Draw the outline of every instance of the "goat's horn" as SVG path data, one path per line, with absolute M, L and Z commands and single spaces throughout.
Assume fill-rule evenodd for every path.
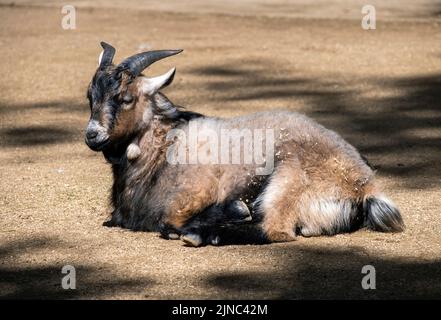
M 105 43 L 106 42 L 101 42 L 101 45 L 104 51 L 102 53 L 100 57 L 99 66 L 101 68 L 103 68 L 111 64 L 115 53 L 115 48 L 109 44 Z
M 157 61 L 173 55 L 176 55 L 184 50 L 159 50 L 157 51 L 152 51 L 140 53 L 127 58 L 119 64 L 118 68 L 121 72 L 121 70 L 129 70 L 133 77 L 137 76 L 146 68 L 150 65 Z

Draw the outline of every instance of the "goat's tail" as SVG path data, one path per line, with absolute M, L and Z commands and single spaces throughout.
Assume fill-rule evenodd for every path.
M 371 230 L 382 232 L 400 232 L 404 230 L 404 224 L 399 209 L 387 198 L 380 194 L 366 194 L 360 199 L 342 199 L 338 200 L 332 199 L 308 199 L 308 203 L 303 203 L 300 209 L 300 218 L 295 231 L 306 237 L 324 235 L 334 235 L 340 233 L 352 232 L 364 227 Z
M 372 195 L 364 198 L 363 204 L 363 208 L 365 219 L 364 224 L 368 229 L 381 232 L 399 232 L 404 231 L 405 227 L 404 223 L 399 210 L 393 202 L 389 199 L 383 195 Z

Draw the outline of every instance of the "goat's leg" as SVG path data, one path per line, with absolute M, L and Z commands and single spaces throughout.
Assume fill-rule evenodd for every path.
M 228 217 L 231 212 L 224 212 L 223 220 L 206 219 L 211 215 L 217 213 L 211 208 L 201 214 L 198 218 L 186 225 L 183 229 L 183 234 L 181 238 L 185 243 L 187 245 L 196 247 L 204 245 L 217 245 L 240 244 L 263 244 L 271 242 L 262 228 L 261 220 L 262 216 L 253 216 L 253 219 L 246 218 L 241 220 L 230 220 L 238 214 L 234 212 L 233 216 Z
M 103 225 L 103 226 L 110 227 L 118 227 L 122 226 L 122 223 L 123 219 L 122 215 L 118 209 L 115 209 L 111 214 L 111 215 L 110 219 L 104 222 Z
M 216 244 L 220 241 L 216 231 L 219 227 L 226 227 L 235 224 L 240 224 L 248 222 L 252 220 L 250 212 L 248 208 L 244 202 L 238 200 L 236 201 L 232 201 L 224 205 L 213 205 L 203 211 L 190 219 L 182 228 L 176 228 L 169 224 L 163 223 L 160 224 L 160 233 L 163 238 L 171 240 L 178 240 L 182 234 L 183 241 L 194 246 L 198 246 L 204 244 Z
M 162 223 L 166 226 L 179 230 L 187 223 L 196 215 L 204 209 L 211 205 L 215 200 L 213 196 L 212 200 L 208 194 L 198 194 L 194 195 L 187 193 L 182 192 L 174 197 L 169 203 L 167 207 L 167 211 L 164 215 Z
M 215 175 L 212 178 L 204 179 L 196 186 L 187 184 L 187 188 L 170 193 L 170 197 L 166 201 L 167 205 L 160 226 L 160 231 L 162 236 L 167 239 L 176 239 L 183 234 L 183 227 L 189 223 L 194 217 L 216 202 L 217 191 L 213 186 L 215 183 Z
M 182 240 L 188 244 L 194 246 L 199 246 L 203 244 L 218 244 L 220 240 L 218 233 L 219 228 L 227 228 L 233 225 L 246 223 L 252 220 L 251 214 L 249 209 L 243 201 L 235 200 L 224 205 L 218 204 L 212 205 L 200 213 L 191 218 L 185 225 L 179 228 L 173 227 L 172 225 L 165 223 L 160 223 L 160 233 L 163 238 L 171 240 L 178 240 L 182 234 Z
M 305 190 L 305 182 L 304 171 L 293 161 L 284 164 L 276 169 L 271 178 L 270 182 L 259 197 L 257 202 L 258 210 L 262 215 L 262 220 L 261 225 L 262 229 L 269 241 L 274 242 L 282 242 L 295 240 L 295 230 L 299 219 L 298 200 Z
M 251 221 L 252 219 L 251 213 L 247 205 L 243 201 L 239 200 L 235 200 L 228 203 L 225 207 L 223 215 L 223 219 L 217 225 L 225 225 L 245 223 Z
M 251 214 L 249 209 L 243 201 L 236 200 L 226 203 L 225 205 L 221 204 L 212 205 L 199 214 L 192 218 L 186 225 L 181 228 L 182 239 L 187 245 L 196 246 L 208 244 L 218 245 L 221 240 L 219 234 L 219 228 L 228 228 L 232 226 L 249 222 L 252 220 Z
M 187 222 L 186 226 L 192 225 L 191 226 L 199 228 L 203 227 L 220 226 L 226 226 L 248 222 L 252 220 L 252 216 L 248 207 L 243 201 L 239 200 L 231 201 L 224 204 L 215 204 L 210 206 Z
M 166 211 L 162 222 L 161 234 L 164 238 L 171 239 L 176 239 L 178 235 L 186 236 L 192 241 L 194 245 L 199 245 L 205 242 L 210 238 L 210 243 L 216 243 L 216 237 L 212 235 L 212 226 L 229 225 L 245 221 L 249 221 L 251 216 L 247 206 L 240 201 L 229 201 L 225 204 L 219 205 L 215 204 L 218 198 L 218 190 L 212 186 L 216 185 L 217 178 L 214 176 L 210 178 L 199 181 L 197 186 L 192 185 L 185 189 L 181 189 L 177 192 L 170 193 L 170 197 L 167 201 Z

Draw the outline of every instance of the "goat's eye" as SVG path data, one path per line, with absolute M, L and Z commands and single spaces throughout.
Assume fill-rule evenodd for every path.
M 127 104 L 132 102 L 133 100 L 133 96 L 130 94 L 125 94 L 122 99 L 122 102 Z

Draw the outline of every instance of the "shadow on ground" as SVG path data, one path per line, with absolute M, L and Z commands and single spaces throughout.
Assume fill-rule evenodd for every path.
M 19 115 L 30 111 L 40 111 L 47 110 L 57 114 L 60 113 L 76 113 L 78 112 L 83 113 L 89 111 L 87 103 L 86 98 L 84 98 L 84 103 L 80 103 L 73 101 L 55 101 L 43 102 L 29 103 L 11 104 L 5 101 L 0 101 L 0 116 L 8 114 L 15 114 Z
M 141 292 L 147 288 L 151 287 L 154 283 L 151 279 L 141 278 L 124 278 L 114 275 L 111 270 L 98 266 L 89 266 L 74 264 L 76 271 L 76 283 L 77 289 L 73 290 L 64 290 L 61 285 L 61 279 L 66 275 L 61 273 L 64 263 L 38 265 L 39 263 L 31 263 L 23 262 L 21 263 L 9 263 L 9 267 L 4 263 L 0 264 L 0 299 L 76 299 L 99 298 L 105 295 L 119 294 L 128 292 L 133 293 Z M 33 238 L 20 241 L 7 243 L 0 248 L 0 261 L 7 257 L 18 257 L 21 255 L 32 252 L 34 260 L 39 251 L 60 249 L 60 241 L 47 238 Z M 67 246 L 61 249 L 68 252 L 69 247 Z M 70 263 L 67 258 L 66 264 Z
M 75 132 L 65 128 L 61 128 L 57 126 L 34 126 L 26 126 L 15 128 L 0 130 L 0 134 L 2 142 L 2 145 L 11 147 L 30 146 L 46 145 L 66 142 L 75 140 Z
M 305 101 L 306 113 L 327 127 L 335 130 L 364 154 L 381 174 L 399 176 L 407 188 L 433 187 L 441 182 L 441 171 L 437 169 L 441 164 L 441 74 L 424 75 L 416 77 L 376 79 L 355 79 L 353 83 L 342 84 L 333 80 L 294 77 L 281 75 L 283 71 L 267 61 L 260 60 L 238 61 L 232 60 L 220 65 L 196 68 L 189 71 L 202 79 L 205 89 L 202 93 L 206 103 L 222 106 L 223 110 L 233 111 L 239 107 L 248 111 L 247 105 L 251 105 L 260 110 L 265 110 L 277 103 L 285 108 L 292 109 L 294 102 Z M 416 183 L 415 178 L 420 177 L 422 173 L 435 179 L 421 179 Z
M 437 0 L 438 1 L 434 1 L 434 3 L 430 5 L 430 15 L 431 17 L 435 17 L 437 18 L 441 17 L 441 1 Z
M 15 121 L 13 127 L 0 129 L 0 145 L 8 147 L 26 147 L 48 145 L 73 141 L 80 138 L 82 131 L 64 126 L 65 121 L 61 122 L 64 124 L 41 124 L 35 125 L 31 124 L 23 125 L 24 121 Z M 22 120 L 23 115 L 30 112 L 37 112 L 35 119 L 40 122 L 48 116 L 39 113 L 46 110 L 52 114 L 58 115 L 62 118 L 73 113 L 85 114 L 88 110 L 87 103 L 78 103 L 70 101 L 54 101 L 45 103 L 34 103 L 13 105 L 0 102 L 0 116 L 12 116 Z
M 398 259 L 385 259 L 367 255 L 359 248 L 338 249 L 322 248 L 298 248 L 286 247 L 282 248 L 271 246 L 271 254 L 279 258 L 278 269 L 270 272 L 248 273 L 223 273 L 215 274 L 206 279 L 206 287 L 215 287 L 229 296 L 238 297 L 248 296 L 252 293 L 260 298 L 285 299 L 441 299 L 441 260 L 429 262 L 420 262 Z M 365 275 L 360 272 L 365 265 L 373 265 L 376 273 L 376 290 L 364 290 L 360 284 Z

